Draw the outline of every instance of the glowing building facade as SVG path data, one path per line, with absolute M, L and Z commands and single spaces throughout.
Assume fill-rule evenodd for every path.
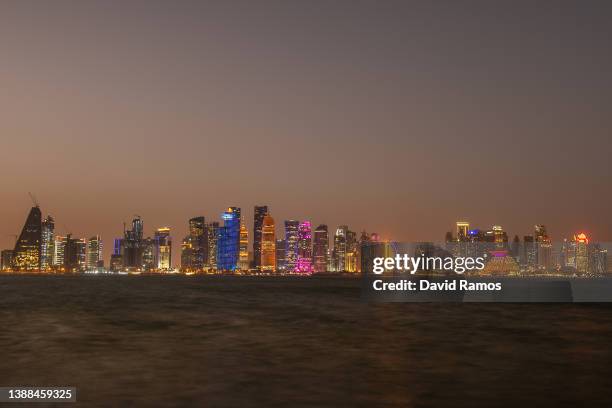
M 170 228 L 166 227 L 161 227 L 156 230 L 154 237 L 154 269 L 161 270 L 170 270 L 172 267 L 172 240 L 170 234 Z
M 298 231 L 298 245 L 297 272 L 302 273 L 312 273 L 312 230 L 310 221 L 304 221 L 299 224 Z
M 239 269 L 244 270 L 249 270 L 249 264 L 248 241 L 248 231 L 243 222 L 240 226 L 239 247 Z
M 217 269 L 218 243 L 219 233 L 220 227 L 218 222 L 210 222 L 206 227 L 208 239 L 208 261 L 206 265 L 209 268 L 214 270 Z
M 86 265 L 87 270 L 92 270 L 98 267 L 102 266 L 103 261 L 102 252 L 103 247 L 100 235 L 95 235 L 97 236 L 90 237 L 87 242 L 87 246 Z
M 346 244 L 345 267 L 345 271 L 352 273 L 357 272 L 358 261 L 359 251 L 357 238 L 356 233 L 347 229 L 346 232 Z
M 336 272 L 344 272 L 346 269 L 345 261 L 346 262 L 347 245 L 346 240 L 348 230 L 348 226 L 341 226 L 336 229 L 334 237 L 334 246 L 332 255 L 333 259 L 333 270 Z
M 317 227 L 314 232 L 313 253 L 313 271 L 317 273 L 322 273 L 327 272 L 328 259 L 329 245 L 329 240 L 328 229 L 327 225 L 322 224 Z
M 294 272 L 297 270 L 298 250 L 298 244 L 299 238 L 298 233 L 299 225 L 299 221 L 295 220 L 286 220 L 285 223 L 285 239 L 286 243 L 285 262 L 285 272 Z
M 261 259 L 261 253 L 262 233 L 263 221 L 264 217 L 268 214 L 268 206 L 255 206 L 254 209 L 253 239 L 253 267 L 256 269 L 260 269 Z
M 13 250 L 3 250 L 1 251 L 0 264 L 0 270 L 5 271 L 11 270 L 12 268 Z
M 189 219 L 189 239 L 191 242 L 192 249 L 191 262 L 191 267 L 196 270 L 201 270 L 208 262 L 208 240 L 207 227 L 205 221 L 205 217 L 201 216 Z
M 575 265 L 576 271 L 580 274 L 587 274 L 589 270 L 588 266 L 588 245 L 589 241 L 587 237 L 584 233 L 580 233 L 574 236 L 575 246 Z
M 25 223 L 17 241 L 13 253 L 13 269 L 20 271 L 39 271 L 41 264 L 42 218 L 41 212 L 38 206 L 31 208 Z
M 53 266 L 57 268 L 63 267 L 64 263 L 65 253 L 65 249 L 67 240 L 67 236 L 56 236 L 54 240 L 54 247 Z
M 225 224 L 219 230 L 217 261 L 217 269 L 224 271 L 234 271 L 238 268 L 239 252 L 239 240 L 241 219 L 240 212 L 240 208 L 235 207 L 231 207 L 221 215 Z
M 262 272 L 274 272 L 276 267 L 276 251 L 275 247 L 276 243 L 275 236 L 275 226 L 274 219 L 267 213 L 262 220 L 261 258 L 260 261 L 260 268 Z
M 149 263 L 149 260 L 143 258 L 146 246 L 143 237 L 143 220 L 138 216 L 132 220 L 132 229 L 124 231 L 124 238 L 122 241 L 123 248 L 122 249 L 122 257 L 125 268 L 140 269 L 144 265 Z
M 470 228 L 470 226 L 469 222 L 463 221 L 459 221 L 457 222 L 456 223 L 456 239 L 461 242 L 466 241 L 468 237 L 468 232 Z
M 53 265 L 54 247 L 54 220 L 51 216 L 47 216 L 42 222 L 41 243 L 41 270 L 47 270 L 51 269 Z

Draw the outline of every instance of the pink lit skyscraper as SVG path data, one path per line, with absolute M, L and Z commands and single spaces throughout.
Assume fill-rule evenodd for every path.
M 298 233 L 298 255 L 296 272 L 300 273 L 312 273 L 312 234 L 311 223 L 308 221 L 304 221 L 299 224 Z

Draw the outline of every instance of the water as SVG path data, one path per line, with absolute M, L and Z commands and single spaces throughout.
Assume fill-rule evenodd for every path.
M 608 386 L 612 372 L 612 307 L 605 305 L 555 304 L 367 304 L 360 301 L 359 281 L 348 279 L 255 278 L 237 277 L 48 277 L 4 276 L 0 278 L 0 351 L 0 385 L 78 386 L 78 402 L 88 406 L 221 406 L 225 407 L 326 406 L 479 406 L 564 404 L 609 404 L 612 399 L 612 387 Z

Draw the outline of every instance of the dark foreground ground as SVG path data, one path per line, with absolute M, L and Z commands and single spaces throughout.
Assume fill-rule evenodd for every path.
M 612 308 L 607 305 L 553 304 L 369 304 L 360 302 L 359 281 L 351 279 L 135 277 L 28 277 L 0 276 L 0 385 L 77 386 L 79 406 L 196 406 L 200 407 L 351 406 L 540 406 L 545 405 L 608 406 L 612 400 Z

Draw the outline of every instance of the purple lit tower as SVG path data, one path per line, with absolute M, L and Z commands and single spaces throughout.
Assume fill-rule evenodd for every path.
M 312 236 L 311 223 L 308 221 L 304 221 L 299 224 L 298 233 L 298 257 L 296 271 L 299 273 L 312 273 Z

